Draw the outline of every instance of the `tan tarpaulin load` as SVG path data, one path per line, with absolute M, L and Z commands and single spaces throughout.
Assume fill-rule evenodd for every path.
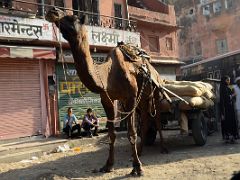
M 203 95 L 203 92 L 198 88 L 194 86 L 190 85 L 181 85 L 169 84 L 165 84 L 164 87 L 165 87 L 169 90 L 173 92 L 179 96 L 190 96 L 194 97 L 196 96 L 198 97 Z M 169 94 L 170 97 L 173 97 L 171 96 L 173 95 Z
M 209 99 L 214 98 L 214 93 L 213 95 L 212 90 L 213 88 L 211 84 L 202 82 L 200 81 L 193 82 L 191 81 L 178 81 L 164 80 L 165 85 L 164 86 L 170 90 L 171 90 L 177 94 L 177 95 L 182 96 L 189 96 L 193 97 L 198 96 L 202 96 L 202 95 L 208 98 Z
M 164 87 L 165 87 L 179 96 L 186 100 L 189 104 L 190 105 L 188 105 L 182 101 L 179 102 L 179 109 L 182 110 L 189 110 L 193 108 L 197 108 L 206 109 L 214 105 L 213 100 L 215 97 L 212 91 L 213 87 L 209 83 L 205 83 L 200 81 L 195 82 L 187 81 L 174 81 L 164 80 Z M 163 111 L 162 109 L 163 112 L 170 111 L 171 108 L 167 101 L 163 101 L 161 104 Z M 169 95 L 173 101 L 178 100 L 178 98 L 174 97 L 173 96 L 169 94 Z

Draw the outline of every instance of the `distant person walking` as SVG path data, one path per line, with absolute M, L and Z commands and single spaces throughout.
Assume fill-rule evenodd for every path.
M 236 123 L 234 105 L 234 94 L 231 88 L 229 87 L 230 83 L 230 77 L 228 76 L 224 76 L 223 78 L 222 76 L 220 87 L 220 100 L 221 118 L 221 122 L 223 139 L 225 139 L 227 143 L 230 139 L 230 141 L 232 144 L 236 138 L 237 134 L 236 133 Z
M 240 77 L 237 77 L 235 80 L 236 85 L 234 87 L 234 91 L 236 98 L 235 105 L 236 115 L 237 127 L 236 132 L 237 130 L 237 138 L 239 138 L 240 121 Z

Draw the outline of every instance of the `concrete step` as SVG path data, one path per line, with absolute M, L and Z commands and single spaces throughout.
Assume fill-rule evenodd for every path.
M 4 163 L 15 162 L 23 160 L 29 159 L 33 156 L 41 157 L 44 153 L 45 152 L 50 152 L 57 148 L 58 146 L 62 146 L 65 144 L 67 144 L 72 147 L 83 146 L 90 144 L 104 143 L 107 144 L 108 142 L 107 134 L 100 134 L 100 136 L 91 138 L 85 137 L 81 139 L 66 139 L 54 138 L 42 139 L 34 141 L 18 142 L 8 142 L 0 144 L 0 163 Z M 118 138 L 123 137 L 127 137 L 125 132 L 116 133 Z
M 17 143 L 21 143 L 33 141 L 37 141 L 46 139 L 43 135 L 39 135 L 37 136 L 30 136 L 18 138 L 8 139 L 4 140 L 0 140 L 0 146 L 3 144 L 9 144 L 14 143 L 12 144 Z
M 38 158 L 43 155 L 43 151 L 40 149 L 33 149 L 31 150 L 20 152 L 13 153 L 9 154 L 5 154 L 5 155 L 0 157 L 0 163 L 7 163 L 16 162 L 26 159 L 26 160 L 30 160 L 33 156 L 38 157 Z
M 45 149 L 44 150 L 49 148 L 55 146 L 66 143 L 68 141 L 65 139 L 53 139 L 55 140 L 43 141 L 26 142 L 24 143 L 8 144 L 4 144 L 0 145 L 0 157 L 5 155 L 6 154 L 10 153 L 21 152 L 27 150 L 32 149 L 36 147 L 43 149 Z
M 4 146 L 3 144 L 1 145 L 0 158 L 0 163 L 4 163 L 17 162 L 23 160 L 31 159 L 32 156 L 41 157 L 45 152 L 49 153 L 55 149 L 59 146 L 64 146 L 62 145 L 67 144 L 74 147 L 79 146 L 83 146 L 89 144 L 94 144 L 101 140 L 103 138 L 107 136 L 105 135 L 100 135 L 102 136 L 92 138 L 74 139 L 70 140 L 64 139 L 57 139 L 49 141 L 31 142 L 18 144 L 12 145 L 9 144 Z

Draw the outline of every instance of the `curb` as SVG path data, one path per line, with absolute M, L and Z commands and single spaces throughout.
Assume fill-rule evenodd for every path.
M 30 159 L 34 156 L 40 158 L 42 155 L 55 149 L 59 146 L 66 144 L 76 146 L 84 146 L 90 144 L 95 144 L 104 142 L 107 143 L 107 134 L 103 134 L 99 136 L 91 138 L 71 139 L 72 140 L 62 139 L 52 139 L 48 141 L 42 140 L 32 142 L 30 141 L 23 143 L 13 143 L 1 144 L 0 147 L 0 163 L 8 163 L 17 162 L 23 160 Z M 117 135 L 117 139 L 121 137 L 126 137 L 126 132 L 118 132 Z

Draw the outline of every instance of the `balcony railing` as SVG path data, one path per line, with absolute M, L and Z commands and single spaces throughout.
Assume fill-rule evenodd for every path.
M 109 16 L 103 15 L 96 13 L 89 12 L 76 10 L 68 8 L 66 8 L 55 6 L 51 4 L 44 4 L 32 2 L 21 0 L 0 0 L 0 8 L 7 9 L 9 13 L 19 15 L 24 16 L 24 15 L 28 16 L 30 14 L 32 18 L 34 13 L 36 18 L 37 17 L 44 18 L 45 13 L 50 9 L 50 8 L 55 7 L 59 8 L 65 11 L 72 11 L 74 15 L 75 14 L 80 16 L 84 14 L 87 18 L 86 19 L 86 23 L 87 25 L 104 27 L 106 28 L 110 28 L 124 30 L 136 32 L 136 21 L 131 20 L 127 19 Z
M 87 25 L 95 26 L 99 26 L 101 27 L 117 29 L 122 30 L 126 30 L 135 32 L 136 30 L 136 21 L 134 21 L 126 19 L 115 17 L 101 15 L 92 13 L 83 12 L 80 14 L 84 14 L 87 18 Z

